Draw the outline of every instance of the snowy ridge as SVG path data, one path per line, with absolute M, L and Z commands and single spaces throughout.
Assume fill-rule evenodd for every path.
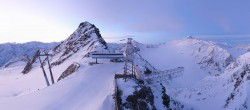
M 12 62 L 9 60 L 15 59 L 22 56 L 26 55 L 30 58 L 34 55 L 37 50 L 42 48 L 43 49 L 50 49 L 57 45 L 59 43 L 53 42 L 55 43 L 49 43 L 33 42 L 29 42 L 27 43 L 10 43 L 0 44 L 0 67 L 5 65 L 8 62 Z
M 76 58 L 82 59 L 87 54 L 90 52 L 97 51 L 106 51 L 108 52 L 106 43 L 99 32 L 98 27 L 97 29 L 94 25 L 87 22 L 82 22 L 84 23 L 81 23 L 74 33 L 67 38 L 67 39 L 63 41 L 52 50 L 40 50 L 37 54 L 33 56 L 33 59 L 25 66 L 28 68 L 24 68 L 24 69 L 23 73 L 27 73 L 31 70 L 32 66 L 36 65 L 38 66 L 39 65 L 38 56 L 40 54 L 48 53 L 52 55 L 49 59 L 45 58 L 46 57 L 41 57 L 43 63 L 46 65 L 46 60 L 50 60 L 52 67 L 55 66 L 57 66 L 61 64 L 71 57 L 73 56 L 77 56 Z M 75 61 L 71 61 L 69 62 L 73 62 Z M 68 66 L 71 64 L 67 65 Z
M 10 60 L 4 65 L 5 68 L 10 66 L 14 66 L 23 65 L 23 63 L 27 63 L 29 60 L 29 59 L 28 55 L 23 55 L 18 57 L 17 57 Z M 22 64 L 17 64 L 20 63 Z
M 26 66 L 30 68 L 27 75 L 20 74 L 24 68 L 16 67 L 8 67 L 0 70 L 0 90 L 1 88 L 0 97 L 4 99 L 0 101 L 0 105 L 9 105 L 9 103 L 13 103 L 17 106 L 5 106 L 2 108 L 9 109 L 16 109 L 21 107 L 19 106 L 25 106 L 24 109 L 38 110 L 49 109 L 53 110 L 56 109 L 64 110 L 73 109 L 86 109 L 93 110 L 102 108 L 111 109 L 112 107 L 112 87 L 113 75 L 119 71 L 120 74 L 122 69 L 123 63 L 111 63 L 108 61 L 103 61 L 104 64 L 90 66 L 87 64 L 93 60 L 91 58 L 85 57 L 87 53 L 96 51 L 101 52 L 109 52 L 106 43 L 101 36 L 98 29 L 93 25 L 87 22 L 85 22 L 80 24 L 78 28 L 71 36 L 56 47 L 52 50 L 42 49 L 38 50 L 31 60 Z M 49 68 L 47 61 L 55 64 L 52 69 L 54 80 L 61 78 L 61 80 L 53 85 L 48 87 L 45 82 L 42 69 L 38 59 L 39 54 L 47 54 L 45 53 L 52 54 L 48 59 L 44 56 L 40 56 L 45 72 L 47 76 L 51 85 L 52 83 L 50 79 L 51 78 Z M 31 106 L 26 106 L 27 103 L 33 103 L 37 105 Z M 61 105 L 66 99 L 70 103 Z M 74 68 L 71 68 L 70 64 L 78 64 L 71 66 Z M 97 105 L 93 106 L 94 102 Z M 11 74 L 5 74 L 6 72 Z M 18 101 L 20 100 L 26 100 L 24 101 Z
M 249 43 L 247 44 L 240 44 L 235 47 L 237 49 L 240 51 L 242 51 L 246 53 L 246 52 L 250 52 L 250 44 Z
M 250 52 L 247 51 L 245 46 L 232 46 L 191 38 L 173 41 L 164 44 L 156 45 L 142 44 L 136 41 L 132 42 L 134 54 L 134 65 L 140 74 L 149 74 L 160 72 L 172 73 L 166 77 L 161 77 L 163 74 L 159 73 L 160 79 L 155 78 L 139 79 L 127 78 L 126 83 L 122 77 L 115 80 L 117 85 L 113 85 L 115 74 L 124 74 L 124 62 L 121 61 L 115 62 L 105 59 L 98 59 L 98 64 L 92 63 L 96 61 L 87 55 L 92 52 L 105 53 L 120 53 L 124 52 L 126 48 L 126 44 L 106 43 L 99 31 L 93 24 L 86 22 L 82 22 L 78 27 L 75 32 L 53 49 L 41 49 L 34 51 L 33 56 L 26 65 L 25 69 L 23 69 L 28 55 L 22 54 L 12 58 L 5 64 L 6 68 L 0 68 L 0 104 L 3 109 L 12 110 L 22 109 L 33 110 L 92 110 L 111 110 L 115 108 L 114 94 L 116 90 L 120 107 L 126 110 L 140 109 L 159 110 L 169 109 L 186 110 L 219 110 L 223 109 L 228 110 L 248 110 L 250 105 L 250 90 L 249 86 L 250 74 Z M 44 70 L 49 80 L 51 78 L 49 69 L 48 60 L 52 65 L 53 78 L 56 82 L 52 86 L 52 81 L 48 80 L 51 86 L 47 86 L 43 75 L 44 75 L 38 58 L 39 54 L 49 54 L 48 58 L 45 56 L 40 56 Z M 22 70 L 26 70 L 28 74 L 20 74 Z M 172 74 L 176 71 L 181 71 L 181 74 Z M 11 50 L 8 46 L 6 50 Z
M 249 78 L 250 72 L 249 64 L 250 54 L 246 53 L 238 58 L 228 66 L 222 74 L 218 76 L 210 76 L 206 77 L 195 84 L 187 88 L 170 89 L 170 94 L 178 99 L 190 104 L 195 105 L 199 109 L 204 109 L 207 107 L 210 107 L 206 109 L 239 109 L 246 110 L 249 108 L 249 104 L 250 104 L 248 100 L 250 96 L 249 95 L 249 82 L 250 76 Z M 216 101 L 216 104 L 212 102 Z M 203 105 L 206 103 L 206 106 Z
M 171 45 L 186 47 L 190 47 L 191 55 L 197 64 L 199 64 L 201 68 L 206 70 L 211 74 L 218 74 L 222 73 L 227 66 L 234 60 L 231 54 L 226 50 L 222 48 L 217 46 L 216 43 L 212 42 L 205 41 L 197 39 L 191 38 L 191 39 L 189 38 L 184 40 L 171 42 Z
M 244 109 L 248 109 L 250 102 L 247 100 L 250 98 L 248 90 L 249 86 L 250 74 L 250 54 L 249 52 L 245 54 L 240 56 L 237 60 L 230 65 L 228 67 L 225 72 L 223 77 L 230 76 L 227 81 L 227 84 L 232 86 L 233 84 L 232 90 L 231 88 L 230 93 L 227 98 L 226 102 L 224 106 L 227 108 L 228 107 L 233 109 L 242 107 Z
M 180 77 L 174 79 L 168 80 L 160 80 L 167 89 L 167 93 L 172 101 L 169 103 L 171 108 L 175 108 L 177 103 L 181 104 L 179 109 L 224 109 L 235 109 L 239 108 L 243 109 L 247 109 L 249 103 L 244 96 L 247 96 L 245 90 L 247 89 L 239 89 L 242 88 L 246 88 L 247 84 L 242 82 L 245 82 L 249 73 L 245 72 L 247 63 L 245 62 L 249 62 L 250 55 L 246 54 L 241 56 L 235 60 L 229 52 L 225 49 L 218 46 L 218 43 L 211 42 L 195 39 L 183 39 L 185 40 L 174 41 L 161 45 L 156 48 L 143 48 L 139 54 L 152 65 L 154 65 L 158 70 L 162 70 L 168 68 L 180 66 L 183 66 L 188 69 L 184 71 L 184 75 Z M 161 96 L 159 92 L 153 92 L 157 97 Z M 151 88 L 156 88 L 158 80 L 152 84 L 156 84 Z M 156 103 L 156 108 L 160 107 L 160 105 Z M 212 102 L 216 100 L 218 102 L 215 104 Z M 205 102 L 208 105 L 204 106 Z M 157 99 L 156 102 L 160 103 Z M 212 74 L 206 74 L 207 72 Z
M 53 55 L 58 58 L 52 62 L 52 65 L 58 65 L 75 53 L 84 47 L 86 52 L 95 51 L 102 49 L 107 49 L 107 45 L 100 33 L 98 28 L 94 27 L 96 26 L 87 22 L 82 22 L 84 23 L 81 23 L 75 32 L 71 35 L 64 41 L 53 49 Z

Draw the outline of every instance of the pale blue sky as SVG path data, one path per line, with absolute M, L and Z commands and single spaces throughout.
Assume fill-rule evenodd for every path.
M 136 39 L 142 42 L 162 43 L 172 39 L 176 39 L 183 38 L 189 35 L 197 36 L 220 35 L 231 35 L 243 36 L 246 40 L 250 34 L 250 1 L 246 0 L 0 0 L 0 42 L 16 42 L 39 41 L 47 42 L 64 40 L 77 28 L 80 22 L 88 21 L 94 24 L 99 28 L 104 39 L 110 41 L 115 41 L 129 35 L 135 36 Z M 224 36 L 217 39 L 222 39 L 226 41 L 227 37 Z

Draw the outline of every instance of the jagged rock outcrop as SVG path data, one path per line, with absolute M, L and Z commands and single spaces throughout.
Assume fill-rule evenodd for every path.
M 96 28 L 96 26 L 88 22 L 83 22 L 82 24 L 81 22 L 77 29 L 73 34 L 71 34 L 69 38 L 68 38 L 60 44 L 53 49 L 54 55 L 58 57 L 58 59 L 53 62 L 52 61 L 52 66 L 60 65 L 62 63 L 67 59 L 73 55 L 73 54 L 78 52 L 81 48 L 85 47 L 87 52 L 94 51 L 100 49 L 106 49 L 108 48 L 106 43 L 102 37 L 100 33 L 98 28 Z
M 51 64 L 52 68 L 53 66 L 57 66 L 61 64 L 75 54 L 80 54 L 77 56 L 85 56 L 87 53 L 95 51 L 107 51 L 108 47 L 105 41 L 102 37 L 100 33 L 98 28 L 96 28 L 96 26 L 88 22 L 85 22 L 81 23 L 73 34 L 70 35 L 67 39 L 63 41 L 53 49 L 49 51 L 48 50 L 45 52 L 49 52 L 51 54 L 48 60 L 46 57 L 45 59 L 41 59 L 44 64 L 46 65 L 44 62 L 44 61 L 49 60 Z M 32 65 L 36 62 L 39 62 L 35 60 L 37 60 L 39 53 L 38 51 L 33 57 L 31 61 L 27 63 L 27 64 L 22 72 L 22 73 L 26 74 L 32 69 Z M 44 53 L 42 52 L 40 51 L 40 53 Z
M 61 75 L 58 79 L 57 81 L 59 81 L 67 77 L 76 71 L 77 71 L 80 66 L 78 63 L 74 63 L 70 65 Z
M 26 65 L 22 72 L 23 74 L 27 74 L 32 68 L 32 64 L 35 63 L 36 59 L 38 58 L 40 54 L 40 50 L 37 50 L 37 51 L 33 57 Z
M 225 84 L 230 85 L 232 88 L 230 93 L 226 100 L 224 107 L 225 108 L 229 107 L 233 103 L 240 99 L 242 99 L 242 95 L 245 91 L 246 88 L 248 88 L 249 84 L 245 84 L 249 82 L 250 76 L 250 52 L 249 52 L 245 54 L 240 56 L 236 61 L 232 63 L 225 69 L 224 76 L 222 77 L 230 76 Z

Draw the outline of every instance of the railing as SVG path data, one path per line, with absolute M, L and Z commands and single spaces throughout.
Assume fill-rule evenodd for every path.
M 116 81 L 116 77 L 114 80 L 114 84 L 113 82 L 114 86 L 114 94 L 115 108 L 113 109 L 118 110 L 119 110 L 118 101 L 118 87 Z
M 134 78 L 134 75 L 130 74 L 115 74 L 115 79 L 122 78 Z
M 184 67 L 177 67 L 179 68 L 169 69 L 171 70 L 159 71 L 155 71 L 150 74 L 146 75 L 145 73 L 143 78 L 146 79 L 170 79 L 175 78 L 181 76 L 182 76 L 182 74 L 184 71 Z

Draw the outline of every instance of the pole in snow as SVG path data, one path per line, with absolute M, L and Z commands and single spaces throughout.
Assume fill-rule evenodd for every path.
M 50 84 L 47 77 L 46 73 L 43 66 L 42 62 L 40 58 L 40 57 L 39 55 L 39 60 L 42 68 L 45 79 L 47 86 L 50 86 Z
M 51 67 L 48 56 L 48 54 L 46 54 L 48 62 L 48 66 L 49 66 L 50 73 L 52 84 L 54 84 L 54 80 L 52 72 Z

